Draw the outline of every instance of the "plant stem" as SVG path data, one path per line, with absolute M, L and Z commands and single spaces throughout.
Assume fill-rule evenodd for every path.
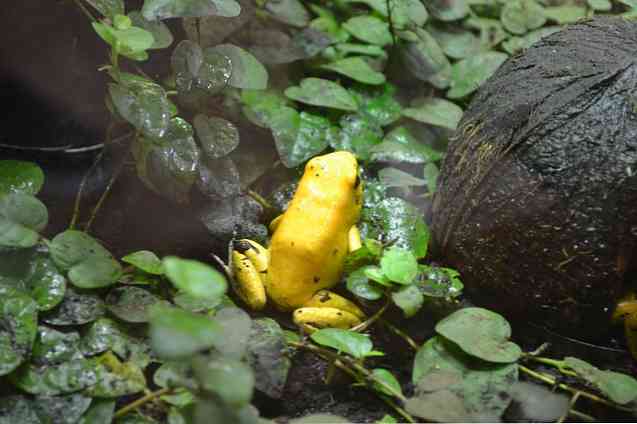
M 360 332 L 364 331 L 376 321 L 380 319 L 382 315 L 388 307 L 390 303 L 390 298 L 388 297 L 384 305 L 380 308 L 369 318 L 363 322 L 355 326 L 350 329 L 351 331 Z
M 557 360 L 550 358 L 535 356 L 527 356 L 526 359 L 546 365 L 554 367 L 558 369 L 560 373 L 569 376 L 573 377 L 577 377 L 577 373 L 573 371 L 568 369 L 563 360 Z
M 420 348 L 416 342 L 406 333 L 384 319 L 381 318 L 379 321 L 393 332 L 398 336 L 402 338 L 412 349 L 416 351 Z
M 93 172 L 101 160 L 103 156 L 104 150 L 102 150 L 96 157 L 94 161 L 83 177 L 77 192 L 74 203 L 73 215 L 69 224 L 69 229 L 74 229 L 79 218 L 81 200 L 88 178 Z
M 265 209 L 269 209 L 271 210 L 275 208 L 266 200 L 266 199 L 256 192 L 252 190 L 248 190 L 247 194 L 251 197 Z
M 172 391 L 172 388 L 163 388 L 154 392 L 151 392 L 136 400 L 123 407 L 116 411 L 113 417 L 115 418 L 119 418 L 125 415 L 129 412 L 158 397 L 168 394 Z

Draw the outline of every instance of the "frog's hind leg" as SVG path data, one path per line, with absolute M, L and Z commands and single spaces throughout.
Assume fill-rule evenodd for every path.
M 234 243 L 232 254 L 232 269 L 236 284 L 234 287 L 237 294 L 251 309 L 256 310 L 263 309 L 267 301 L 266 293 L 264 284 L 266 276 L 268 264 L 268 250 L 255 241 L 244 239 Z
M 627 346 L 633 358 L 637 361 L 637 297 L 634 293 L 630 293 L 619 301 L 613 313 L 613 321 L 618 322 L 616 323 L 623 321 Z
M 348 329 L 361 323 L 366 317 L 364 313 L 359 307 L 349 300 L 341 296 L 326 290 L 320 290 L 301 308 L 295 310 L 293 314 L 294 322 L 309 332 L 326 327 Z

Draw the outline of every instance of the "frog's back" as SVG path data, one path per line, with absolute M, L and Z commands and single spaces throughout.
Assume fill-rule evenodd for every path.
M 281 309 L 291 309 L 301 306 L 318 290 L 330 287 L 338 282 L 342 274 L 343 262 L 348 250 L 348 230 L 358 221 L 362 200 L 362 195 L 356 159 L 350 152 L 335 152 L 323 156 L 317 157 L 308 162 L 298 188 L 288 208 L 284 214 L 272 238 L 270 246 L 271 259 L 268 270 L 267 290 L 270 297 Z

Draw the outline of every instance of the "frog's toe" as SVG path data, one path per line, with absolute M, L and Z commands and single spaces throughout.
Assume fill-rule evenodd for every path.
M 302 306 L 306 307 L 329 308 L 335 308 L 353 314 L 361 320 L 364 320 L 366 317 L 365 313 L 355 304 L 351 301 L 344 297 L 327 290 L 320 290 L 315 293 L 311 299 Z
M 349 312 L 337 308 L 329 307 L 303 307 L 294 311 L 293 315 L 293 319 L 295 323 L 303 328 L 308 332 L 312 332 L 318 329 L 327 327 L 348 329 L 361 323 L 361 319 Z
M 269 259 L 269 251 L 262 245 L 252 240 L 246 239 L 242 239 L 233 243 L 234 250 L 248 257 L 259 274 L 262 281 L 265 281 Z
M 235 291 L 240 298 L 253 310 L 261 310 L 265 305 L 267 300 L 264 286 L 260 274 L 251 260 L 245 255 L 235 250 L 232 253 L 232 267 L 236 284 L 234 286 Z

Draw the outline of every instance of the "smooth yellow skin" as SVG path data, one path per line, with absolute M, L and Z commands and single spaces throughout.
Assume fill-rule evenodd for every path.
M 296 310 L 294 316 L 296 323 L 306 328 L 313 328 L 312 323 L 319 327 L 328 326 L 348 328 L 361 322 L 365 315 L 354 303 L 322 289 L 330 288 L 339 282 L 342 275 L 345 257 L 350 249 L 350 238 L 354 248 L 360 247 L 360 237 L 355 225 L 359 218 L 362 201 L 362 185 L 358 176 L 358 163 L 350 152 L 335 152 L 314 158 L 308 162 L 296 192 L 287 210 L 270 225 L 274 230 L 269 249 L 268 265 L 264 283 L 267 296 L 280 310 Z M 251 286 L 258 279 L 253 275 L 248 278 L 236 273 L 240 287 Z M 258 297 L 259 290 L 240 288 L 239 292 L 250 297 L 249 292 Z M 248 305 L 261 305 L 260 299 L 245 299 Z
M 633 358 L 637 361 L 637 297 L 635 293 L 631 293 L 619 301 L 613 313 L 612 319 L 617 323 L 623 322 L 627 344 Z

